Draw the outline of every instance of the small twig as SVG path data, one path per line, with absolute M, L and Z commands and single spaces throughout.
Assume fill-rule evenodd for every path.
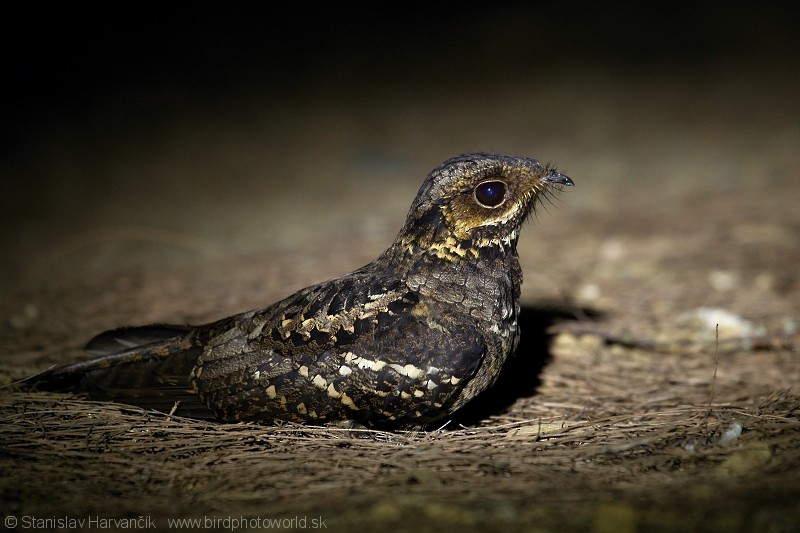
M 717 374 L 719 363 L 719 324 L 716 324 L 715 331 L 715 361 L 714 368 L 710 390 L 710 395 L 706 415 L 704 422 L 704 430 L 707 429 L 708 420 L 712 410 L 712 406 L 715 396 L 715 390 Z

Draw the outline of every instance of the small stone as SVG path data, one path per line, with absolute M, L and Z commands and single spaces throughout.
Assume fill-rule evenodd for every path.
M 710 272 L 708 278 L 709 282 L 714 289 L 720 292 L 727 292 L 737 287 L 739 282 L 737 273 L 727 271 L 718 270 Z
M 599 286 L 593 283 L 589 283 L 580 287 L 577 292 L 577 299 L 585 301 L 594 301 L 600 298 L 601 292 Z
M 714 333 L 719 325 L 720 335 L 721 338 L 728 337 L 752 337 L 763 333 L 763 328 L 758 328 L 751 322 L 725 309 L 717 308 L 702 307 L 695 310 L 694 314 L 695 318 L 699 320 L 701 327 L 707 332 Z

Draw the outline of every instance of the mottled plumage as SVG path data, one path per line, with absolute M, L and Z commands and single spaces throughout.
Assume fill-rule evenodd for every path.
M 41 389 L 84 391 L 91 396 L 170 411 L 179 402 L 175 414 L 226 420 L 288 420 L 312 423 L 352 421 L 368 426 L 415 427 L 441 421 L 494 383 L 504 362 L 517 346 L 521 271 L 516 250 L 520 227 L 541 197 L 573 181 L 533 159 L 487 154 L 470 154 L 451 159 L 429 174 L 414 200 L 406 222 L 392 245 L 373 262 L 345 276 L 308 287 L 262 310 L 247 312 L 202 326 L 151 326 L 118 329 L 99 335 L 86 346 L 98 359 L 53 368 L 26 381 Z

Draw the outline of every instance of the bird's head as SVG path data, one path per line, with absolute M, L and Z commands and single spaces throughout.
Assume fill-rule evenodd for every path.
M 440 254 L 461 256 L 464 250 L 476 250 L 486 247 L 505 247 L 515 244 L 521 225 L 533 211 L 538 201 L 566 186 L 573 186 L 572 179 L 533 159 L 492 154 L 474 153 L 453 158 L 432 171 L 424 181 L 412 205 L 405 225 L 398 236 L 397 243 L 407 250 L 431 249 Z

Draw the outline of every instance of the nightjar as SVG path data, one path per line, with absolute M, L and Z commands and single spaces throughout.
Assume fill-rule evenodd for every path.
M 542 198 L 573 183 L 571 179 L 534 159 L 476 152 L 450 159 L 428 174 L 412 204 L 405 224 L 390 247 L 371 263 L 349 274 L 311 286 L 261 310 L 250 311 L 201 326 L 147 326 L 116 329 L 96 336 L 85 348 L 97 358 L 52 368 L 25 381 L 26 386 L 41 390 L 72 390 L 96 398 L 132 404 L 185 416 L 237 421 L 294 421 L 316 424 L 354 422 L 369 427 L 420 427 L 442 421 L 494 383 L 507 357 L 516 350 L 520 334 L 517 324 L 522 273 L 516 249 L 520 228 Z

